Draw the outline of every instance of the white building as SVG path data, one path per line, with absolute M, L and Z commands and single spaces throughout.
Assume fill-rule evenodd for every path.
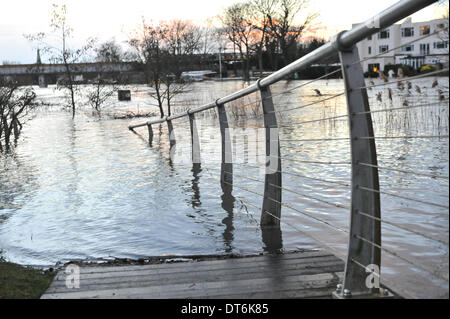
M 357 45 L 361 59 L 369 58 L 381 54 L 381 56 L 363 62 L 363 68 L 364 72 L 371 71 L 384 70 L 385 66 L 391 64 L 405 64 L 417 69 L 426 64 L 437 65 L 441 64 L 448 66 L 449 59 L 448 38 L 448 28 L 446 31 L 442 30 L 448 27 L 448 19 L 440 19 L 424 22 L 412 22 L 411 17 L 399 24 L 395 24 L 359 42 Z M 410 44 L 409 43 L 420 38 L 424 38 Z M 425 35 L 430 35 L 424 39 Z M 391 49 L 398 48 L 394 50 Z M 386 52 L 386 54 L 381 53 Z

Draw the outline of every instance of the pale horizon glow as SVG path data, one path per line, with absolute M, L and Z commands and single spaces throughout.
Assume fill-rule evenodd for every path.
M 126 41 L 128 36 L 139 24 L 143 17 L 148 21 L 156 21 L 176 19 L 189 20 L 197 24 L 206 24 L 206 20 L 213 18 L 222 13 L 224 8 L 237 1 L 227 0 L 178 0 L 156 1 L 130 0 L 126 1 L 108 0 L 79 0 L 75 1 L 45 0 L 34 1 L 30 0 L 6 0 L 2 5 L 0 12 L 0 65 L 4 60 L 26 63 L 34 63 L 36 59 L 35 48 L 24 38 L 23 34 L 49 31 L 50 15 L 53 3 L 67 5 L 69 23 L 74 30 L 74 43 L 81 43 L 88 37 L 97 37 L 101 42 L 114 37 L 119 42 Z M 360 1 L 362 0 L 310 0 L 309 10 L 320 14 L 317 22 L 321 28 L 317 33 L 318 37 L 327 38 L 343 29 L 350 29 L 352 24 L 363 21 L 397 2 L 396 0 Z M 431 6 L 413 15 L 413 21 L 426 21 L 437 17 L 436 8 Z

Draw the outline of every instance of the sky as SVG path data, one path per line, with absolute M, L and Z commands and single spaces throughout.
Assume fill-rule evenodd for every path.
M 74 30 L 74 43 L 81 43 L 88 37 L 95 37 L 102 41 L 110 39 L 114 37 L 118 42 L 125 41 L 130 33 L 138 26 L 143 17 L 148 21 L 154 21 L 176 19 L 186 19 L 198 24 L 205 24 L 206 19 L 218 16 L 228 5 L 242 0 L 165 0 L 161 1 L 147 0 L 128 0 L 124 1 L 110 0 L 3 0 L 0 9 L 0 65 L 4 60 L 25 63 L 34 63 L 36 59 L 36 47 L 26 40 L 23 35 L 33 33 L 49 31 L 50 14 L 53 3 L 60 4 L 66 4 L 68 13 L 68 22 Z M 319 36 L 328 37 L 342 30 L 351 28 L 351 24 L 365 20 L 397 2 L 397 0 L 310 0 L 309 10 L 319 13 L 316 23 L 322 27 Z M 435 18 L 437 13 L 435 7 L 429 7 L 413 15 L 413 21 L 425 21 Z

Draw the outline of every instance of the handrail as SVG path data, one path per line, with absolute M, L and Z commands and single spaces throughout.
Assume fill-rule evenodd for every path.
M 416 267 L 423 269 L 414 262 L 384 247 L 381 243 L 381 223 L 407 230 L 403 225 L 381 218 L 381 194 L 414 202 L 448 209 L 448 206 L 381 190 L 378 169 L 395 171 L 433 178 L 448 179 L 448 176 L 412 171 L 378 164 L 375 140 L 394 139 L 449 139 L 448 135 L 432 135 L 428 134 L 388 136 L 375 136 L 372 118 L 372 113 L 436 106 L 436 103 L 412 105 L 375 110 L 370 109 L 367 89 L 405 81 L 412 88 L 410 81 L 447 72 L 448 68 L 382 83 L 367 85 L 364 78 L 361 63 L 373 57 L 361 59 L 356 44 L 363 39 L 431 4 L 437 0 L 405 0 L 399 2 L 351 30 L 339 33 L 328 43 L 265 78 L 259 79 L 249 86 L 204 105 L 186 111 L 136 125 L 130 125 L 129 129 L 134 132 L 134 128 L 148 126 L 150 146 L 153 139 L 153 124 L 167 122 L 169 134 L 171 157 L 176 145 L 172 120 L 189 117 L 193 169 L 200 167 L 200 143 L 194 114 L 217 107 L 220 126 L 222 157 L 220 182 L 224 194 L 231 194 L 234 187 L 264 198 L 261 208 L 247 203 L 261 210 L 261 227 L 263 240 L 280 236 L 281 211 L 282 207 L 292 210 L 349 235 L 348 250 L 344 280 L 333 295 L 338 298 L 348 298 L 354 295 L 377 297 L 384 296 L 385 291 L 378 286 L 367 285 L 367 272 L 377 271 L 371 275 L 380 277 L 379 270 L 381 266 L 381 251 L 386 252 Z M 256 156 L 265 156 L 265 181 L 233 173 L 233 165 L 240 165 L 244 168 L 259 168 L 255 166 L 232 163 L 232 148 L 225 104 L 256 92 L 260 92 L 260 98 L 253 102 L 262 108 L 264 120 L 266 154 Z M 272 98 L 329 76 L 340 71 L 346 87 L 342 92 L 298 106 L 276 110 Z M 331 161 L 322 161 L 315 159 L 290 158 L 280 152 L 280 142 L 319 142 L 322 141 L 345 141 L 350 147 L 351 160 Z M 310 200 L 350 210 L 350 223 L 349 230 L 342 229 L 323 219 L 297 209 L 282 199 L 282 190 L 293 193 Z M 351 207 L 315 196 L 305 195 L 301 190 L 302 185 L 297 185 L 300 190 L 289 188 L 282 185 L 282 174 L 295 176 L 325 183 L 341 185 L 351 191 Z M 346 117 L 349 124 L 350 137 L 290 137 L 280 139 L 278 129 L 282 127 L 294 126 Z M 271 93 L 270 86 L 285 77 L 333 54 L 338 54 L 341 64 L 341 68 L 300 85 L 275 94 Z M 337 98 L 342 95 L 346 96 L 347 114 L 328 116 L 323 118 L 290 123 L 289 125 L 278 125 L 276 115 L 303 108 Z M 345 165 L 351 167 L 351 184 L 334 181 L 282 170 L 281 160 L 296 163 L 328 165 Z M 264 184 L 264 193 L 260 193 L 233 183 L 233 176 Z M 410 230 L 410 232 L 441 243 L 446 242 L 420 231 Z M 441 104 L 448 100 L 439 89 L 439 100 Z M 419 41 L 422 37 L 411 42 Z
M 400 1 L 383 11 L 348 31 L 344 31 L 336 35 L 331 42 L 327 43 L 272 74 L 245 88 L 234 92 L 215 101 L 193 109 L 177 114 L 135 125 L 128 126 L 130 130 L 148 125 L 161 123 L 204 111 L 233 101 L 256 92 L 261 88 L 266 87 L 279 81 L 295 72 L 307 67 L 316 62 L 329 57 L 336 53 L 339 48 L 343 48 L 350 47 L 365 38 L 376 33 L 380 30 L 388 26 L 437 1 L 438 0 L 407 0 Z

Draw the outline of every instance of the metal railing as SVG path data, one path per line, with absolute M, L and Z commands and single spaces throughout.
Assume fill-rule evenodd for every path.
M 153 125 L 167 122 L 172 147 L 176 142 L 173 136 L 173 120 L 188 117 L 190 125 L 193 163 L 200 163 L 200 143 L 196 125 L 195 114 L 217 108 L 221 135 L 222 159 L 220 182 L 223 189 L 230 193 L 234 187 L 262 197 L 262 206 L 251 205 L 261 210 L 261 228 L 273 231 L 280 228 L 282 206 L 322 223 L 335 230 L 346 233 L 349 237 L 347 258 L 343 284 L 339 285 L 336 293 L 336 297 L 346 297 L 358 295 L 383 295 L 379 287 L 368 287 L 366 283 L 368 269 L 374 271 L 374 266 L 380 269 L 382 250 L 420 268 L 416 263 L 383 246 L 381 242 L 381 224 L 385 223 L 439 242 L 444 242 L 425 233 L 409 229 L 397 223 L 387 221 L 381 217 L 380 206 L 380 194 L 392 196 L 433 206 L 448 208 L 447 206 L 387 192 L 380 190 L 378 170 L 391 170 L 419 175 L 425 177 L 447 179 L 449 177 L 379 165 L 378 163 L 375 141 L 379 139 L 402 138 L 448 138 L 448 135 L 375 136 L 372 121 L 372 114 L 387 110 L 370 110 L 367 90 L 380 86 L 400 82 L 411 81 L 426 76 L 435 75 L 449 71 L 445 69 L 425 74 L 378 84 L 366 85 L 361 62 L 378 56 L 360 59 L 356 43 L 431 4 L 437 0 L 406 0 L 399 2 L 351 30 L 339 33 L 328 43 L 265 78 L 260 79 L 251 85 L 208 104 L 166 117 L 135 125 L 129 126 L 129 130 L 147 126 L 151 145 L 153 138 Z M 224 105 L 259 91 L 260 99 L 252 103 L 261 102 L 264 120 L 266 153 L 267 162 L 266 166 L 265 181 L 253 180 L 264 184 L 264 193 L 260 194 L 250 189 L 233 184 L 233 175 L 251 180 L 251 178 L 233 173 L 233 165 L 230 154 L 232 150 L 227 113 Z M 333 181 L 300 173 L 282 172 L 280 143 L 293 142 L 344 141 L 348 141 L 351 151 L 351 162 L 303 161 L 319 165 L 349 165 L 351 169 L 351 184 Z M 286 93 L 327 77 L 340 71 L 346 85 L 344 91 L 306 104 L 286 109 L 276 110 L 273 102 L 273 97 Z M 282 186 L 282 173 L 309 180 L 351 188 L 351 207 L 326 201 L 303 192 Z M 282 127 L 300 126 L 309 123 L 337 119 L 348 119 L 350 136 L 343 138 L 328 138 L 280 139 L 278 130 Z M 350 210 L 350 226 L 348 231 L 309 213 L 300 210 L 282 201 L 282 191 L 286 191 L 313 201 L 343 209 Z M 277 121 L 277 113 L 301 109 L 336 98 L 346 95 L 347 114 L 336 115 L 318 119 L 279 125 Z M 338 53 L 342 68 L 326 74 L 318 78 L 277 94 L 271 94 L 270 86 L 288 76 L 324 59 L 331 57 Z M 430 106 L 424 105 L 403 106 L 389 110 L 397 110 Z M 410 42 L 416 42 L 434 34 L 433 33 Z M 299 161 L 294 159 L 282 158 L 287 161 Z M 244 165 L 251 169 L 258 166 Z M 295 225 L 287 224 L 296 229 Z

